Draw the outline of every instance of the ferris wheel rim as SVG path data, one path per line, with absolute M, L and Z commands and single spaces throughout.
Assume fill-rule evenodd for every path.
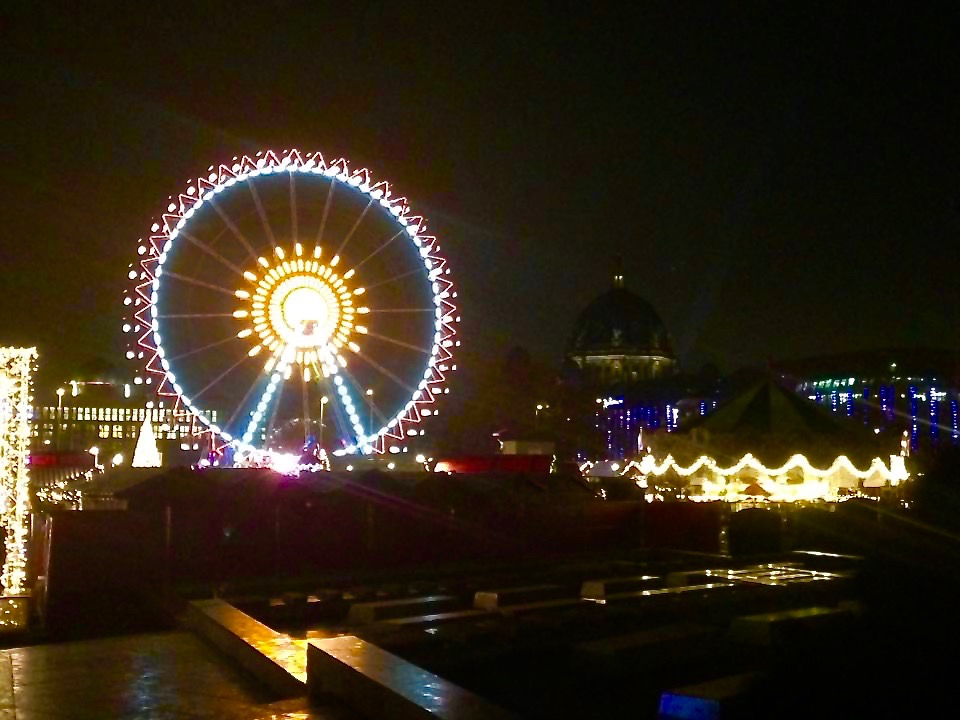
M 294 149 L 278 154 L 269 150 L 234 158 L 231 165 L 209 166 L 207 175 L 188 182 L 185 191 L 170 199 L 165 212 L 152 223 L 149 241 L 141 240 L 138 248 L 141 271 L 130 276 L 138 275 L 135 292 L 144 305 L 132 315 L 142 324 L 137 343 L 148 355 L 144 363 L 146 372 L 159 377 L 157 395 L 173 398 L 174 411 L 189 417 L 224 446 L 231 445 L 240 450 L 262 452 L 246 438 L 219 426 L 189 398 L 176 376 L 179 371 L 166 356 L 157 306 L 166 285 L 163 281 L 164 265 L 197 211 L 222 192 L 234 186 L 249 183 L 261 176 L 290 173 L 298 174 L 328 177 L 332 187 L 338 182 L 382 207 L 390 220 L 401 227 L 397 234 L 405 236 L 414 248 L 426 274 L 424 279 L 433 302 L 432 344 L 415 390 L 398 411 L 389 414 L 378 429 L 362 436 L 358 431 L 356 441 L 343 449 L 348 453 L 384 452 L 387 438 L 403 441 L 409 426 L 421 422 L 421 407 L 433 404 L 444 389 L 455 344 L 456 305 L 451 301 L 456 297 L 446 257 L 441 253 L 435 236 L 426 234 L 426 219 L 412 214 L 406 197 L 394 197 L 389 182 L 374 182 L 369 169 L 350 170 L 348 161 L 342 157 L 327 163 L 320 151 L 304 154 Z M 338 374 L 333 376 L 337 391 L 342 389 L 342 378 Z

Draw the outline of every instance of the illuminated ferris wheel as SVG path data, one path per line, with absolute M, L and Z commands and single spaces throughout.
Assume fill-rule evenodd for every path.
M 319 152 L 307 155 L 293 150 L 278 155 L 270 151 L 234 158 L 229 165 L 210 166 L 206 175 L 188 183 L 183 193 L 170 198 L 164 214 L 153 222 L 150 236 L 138 243 L 139 262 L 128 273 L 133 285 L 123 300 L 130 314 L 123 328 L 133 336 L 126 356 L 140 359 L 160 396 L 168 398 L 176 413 L 210 438 L 213 449 L 250 454 L 268 451 L 300 451 L 305 443 L 339 453 L 397 452 L 424 416 L 436 414 L 436 402 L 451 371 L 457 321 L 450 271 L 434 237 L 426 234 L 426 220 L 411 213 L 406 198 L 395 197 L 388 182 L 375 182 L 367 169 L 351 170 L 345 160 L 326 161 Z

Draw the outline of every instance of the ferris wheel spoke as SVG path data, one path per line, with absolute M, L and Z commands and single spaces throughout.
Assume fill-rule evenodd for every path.
M 335 429 L 335 438 L 334 442 L 336 443 L 346 438 L 349 445 L 352 432 L 350 429 L 351 425 L 346 408 L 343 404 L 343 398 L 336 392 L 331 393 L 332 399 L 330 402 L 333 418 L 332 424 Z
M 230 366 L 197 392 L 192 395 L 192 399 L 196 399 L 213 387 L 227 376 L 232 371 L 249 358 L 246 354 L 236 362 Z
M 331 179 L 319 227 L 316 235 L 315 244 L 318 246 L 322 244 L 324 231 L 328 216 L 334 191 L 336 185 L 336 181 Z
M 306 445 L 308 438 L 308 430 L 310 418 L 309 412 L 308 393 L 308 386 L 309 382 L 306 377 L 304 372 L 301 372 L 302 406 L 302 418 L 304 430 L 304 442 Z
M 366 335 L 395 345 L 430 355 L 432 350 L 403 341 L 378 333 L 368 330 Z
M 285 378 L 280 381 L 276 392 L 276 396 L 273 400 L 272 406 L 266 430 L 265 437 L 269 439 L 273 432 L 285 384 Z
M 271 226 L 270 225 L 258 193 L 253 183 L 246 183 L 254 202 L 258 214 L 267 236 L 273 248 L 276 249 L 277 243 Z
M 353 270 L 357 270 L 359 268 L 391 244 L 392 242 L 405 233 L 405 229 L 401 228 L 398 232 L 385 241 L 365 258 L 353 266 Z
M 163 276 L 175 279 L 197 286 L 202 287 L 223 293 L 233 297 L 236 293 L 228 288 L 177 273 L 168 271 L 164 271 Z
M 240 402 L 233 411 L 225 427 L 229 429 L 237 419 L 237 417 L 245 408 L 250 397 L 254 391 L 270 374 L 263 370 L 254 380 L 243 396 Z
M 382 309 L 370 308 L 368 310 L 370 314 L 377 313 L 435 313 L 437 309 L 434 305 L 434 307 L 412 308 L 380 308 Z
M 333 376 L 338 401 L 343 407 L 344 414 L 350 422 L 344 424 L 344 428 L 352 428 L 352 430 L 347 430 L 345 434 L 348 438 L 352 436 L 356 438 L 356 445 L 369 434 L 361 421 L 363 407 L 362 403 L 355 402 L 350 392 L 352 386 L 359 393 L 361 386 L 345 367 Z M 344 377 L 348 381 L 344 383 Z
M 159 319 L 192 319 L 215 318 L 225 318 L 234 317 L 233 313 L 173 313 L 171 314 L 159 314 L 155 316 Z
M 410 385 L 404 381 L 398 376 L 372 358 L 361 351 L 357 351 L 355 354 L 383 375 L 394 382 L 406 391 L 412 394 L 418 389 Z
M 374 202 L 373 198 L 370 198 L 367 204 L 341 243 L 335 254 L 335 255 L 339 256 L 354 234 L 367 213 Z
M 173 361 L 178 360 L 198 354 L 202 352 L 222 345 L 232 341 L 236 340 L 236 335 L 230 335 L 230 336 L 174 356 L 167 356 L 168 361 Z
M 204 252 L 220 262 L 227 267 L 235 272 L 239 275 L 243 274 L 242 269 L 224 257 L 205 243 L 189 233 L 181 229 L 180 234 Z
M 368 415 L 370 413 L 376 414 L 382 420 L 383 416 L 378 410 L 371 396 L 360 396 L 364 406 L 361 411 L 366 410 Z M 358 427 L 355 427 L 355 431 L 358 435 L 358 441 L 361 429 L 364 435 L 371 436 L 377 428 L 364 426 L 364 416 L 360 414 L 355 406 L 355 411 L 359 420 Z M 340 371 L 350 382 L 355 387 L 359 389 L 363 385 L 345 368 Z
M 290 202 L 291 218 L 291 222 L 292 238 L 294 242 L 299 242 L 298 231 L 298 225 L 297 204 L 295 180 L 296 172 L 289 172 L 289 179 Z
M 220 207 L 212 198 L 206 202 L 208 202 L 223 221 L 227 227 L 241 243 L 247 251 L 251 259 L 256 260 L 257 255 L 252 246 L 240 230 L 228 215 Z
M 421 266 L 409 271 L 404 272 L 372 284 L 366 284 L 366 290 L 369 291 L 370 289 L 396 282 L 402 279 L 407 278 L 413 275 L 419 274 L 424 272 L 424 268 Z

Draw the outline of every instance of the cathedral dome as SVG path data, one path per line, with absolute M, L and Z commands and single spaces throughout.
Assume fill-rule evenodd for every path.
M 647 301 L 624 287 L 623 276 L 619 271 L 614 276 L 613 287 L 592 301 L 578 317 L 567 349 L 567 358 L 583 369 L 605 381 L 628 381 L 657 377 L 674 372 L 676 365 L 671 339 L 660 317 Z
M 649 303 L 642 298 L 621 286 L 615 286 L 592 301 L 577 319 L 568 348 L 568 355 L 634 355 L 653 356 L 673 359 L 672 343 L 663 322 Z

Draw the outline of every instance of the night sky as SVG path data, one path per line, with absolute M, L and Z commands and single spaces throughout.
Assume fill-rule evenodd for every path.
M 58 11 L 48 2 L 22 12 L 3 10 L 3 118 L 0 343 L 37 345 L 51 382 L 62 382 L 80 362 L 100 355 L 122 363 L 122 292 L 139 237 L 187 178 L 243 152 L 294 147 L 348 158 L 394 184 L 441 240 L 460 288 L 463 386 L 518 344 L 544 363 L 558 364 L 579 309 L 609 285 L 614 254 L 623 254 L 628 287 L 647 298 L 664 318 L 687 369 L 711 360 L 727 371 L 751 363 L 889 346 L 953 347 L 958 333 L 960 130 L 960 5 L 946 4 L 888 11 L 871 3 L 782 4 L 666 3 L 619 11 L 588 3 L 390 4 L 303 2 L 195 4 L 119 4 L 111 11 Z

